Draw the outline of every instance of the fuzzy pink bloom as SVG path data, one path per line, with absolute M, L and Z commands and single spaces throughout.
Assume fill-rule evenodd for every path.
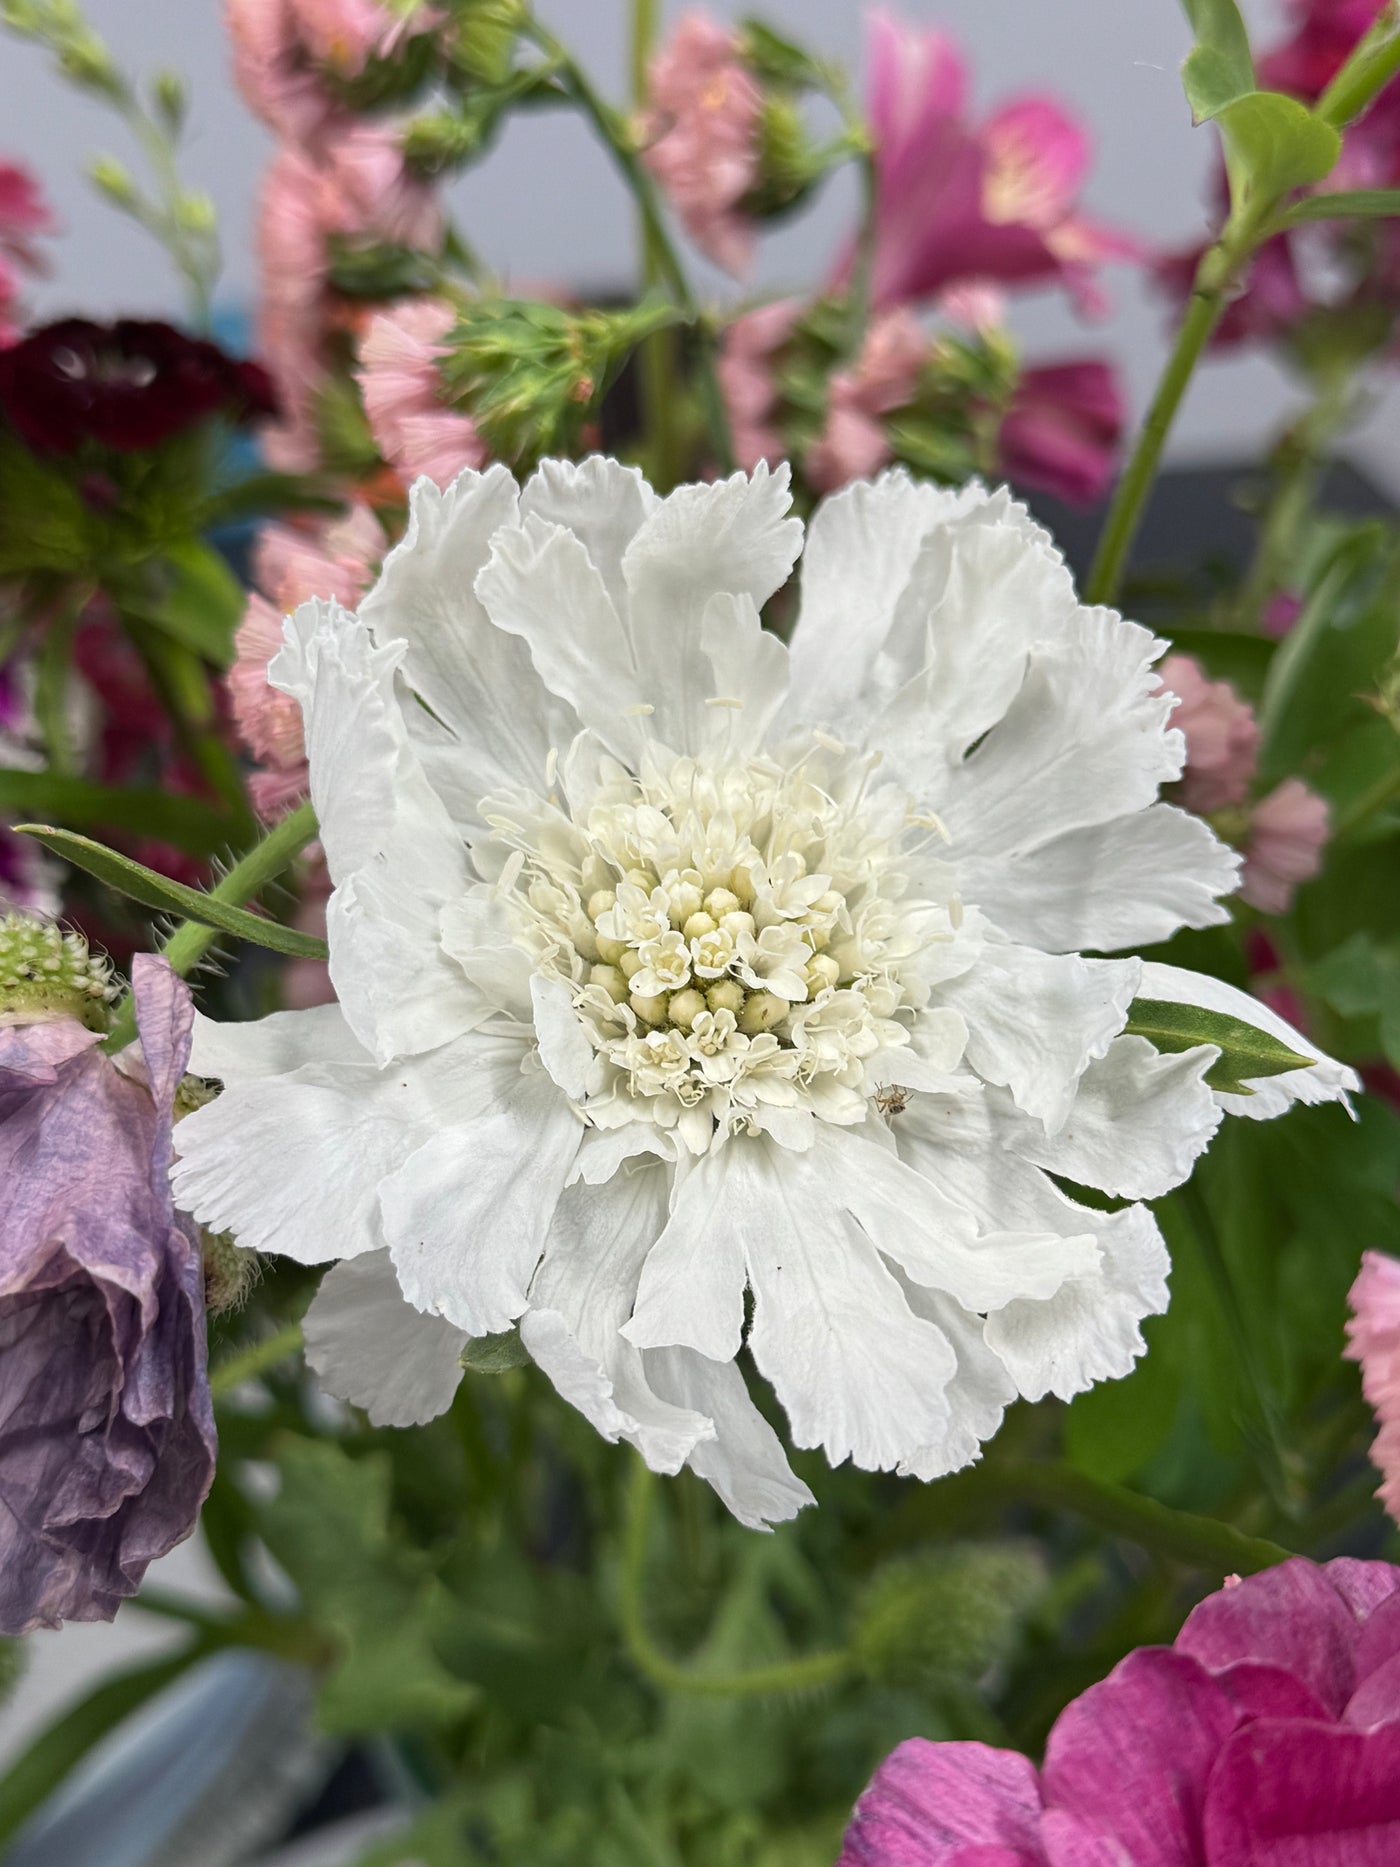
M 232 43 L 235 81 L 250 109 L 282 137 L 308 144 L 350 119 L 327 86 L 326 75 L 347 79 L 361 75 L 369 59 L 390 56 L 409 37 L 438 23 L 436 11 L 422 6 L 410 14 L 372 0 L 225 0 L 226 20 Z
M 1240 897 L 1267 914 L 1287 913 L 1297 887 L 1317 875 L 1322 865 L 1322 853 L 1330 836 L 1330 811 L 1327 802 L 1296 777 L 1286 780 L 1253 807 L 1240 890 Z
M 907 1740 L 885 1761 L 857 1805 L 838 1867 L 1339 1867 L 1386 1867 L 1400 1859 L 1400 1568 L 1342 1558 L 1318 1567 L 1300 1558 L 1231 1583 L 1193 1609 L 1172 1647 L 1140 1648 L 1064 1709 L 1050 1733 L 1040 1770 L 1027 1757 L 980 1743 Z
M 930 347 L 928 336 L 906 306 L 877 317 L 869 327 L 854 369 L 835 372 L 831 377 L 827 420 L 821 436 L 809 451 L 804 464 L 809 479 L 819 491 L 830 492 L 856 478 L 870 478 L 891 459 L 891 449 L 880 417 L 913 400 Z
M 484 466 L 488 452 L 472 420 L 442 400 L 442 381 L 437 365 L 450 352 L 443 340 L 455 323 L 454 309 L 444 301 L 425 298 L 407 301 L 373 317 L 361 343 L 359 380 L 370 427 L 382 455 L 409 481 L 423 474 L 446 486 L 463 468 Z
M 1101 360 L 1085 360 L 1025 370 L 999 432 L 1000 470 L 1021 485 L 1046 491 L 1072 504 L 1091 504 L 1105 495 L 1114 475 L 1125 416 L 1124 399 L 1115 372 Z
M 1062 279 L 1086 308 L 1099 309 L 1092 270 L 1105 259 L 1141 257 L 1138 243 L 1079 214 L 1076 199 L 1090 160 L 1084 130 L 1051 100 L 1037 95 L 1011 101 L 978 128 L 967 117 L 965 68 L 952 43 L 937 31 L 918 28 L 885 11 L 870 18 L 867 37 L 867 114 L 874 138 L 877 188 L 874 301 L 879 306 L 938 296 L 965 282 L 1016 284 Z
M 1361 1364 L 1363 1394 L 1376 1416 L 1379 1430 L 1371 1449 L 1371 1460 L 1384 1479 L 1377 1493 L 1390 1517 L 1400 1522 L 1400 1261 L 1370 1250 L 1363 1254 L 1361 1269 L 1347 1297 L 1353 1314 L 1347 1325 L 1346 1357 Z
M 1260 733 L 1252 710 L 1229 683 L 1211 681 L 1194 657 L 1173 653 L 1160 664 L 1160 686 L 1178 695 L 1180 702 L 1170 722 L 1186 735 L 1187 764 L 1179 784 L 1179 799 L 1188 810 L 1203 813 L 1244 802 L 1255 771 Z
M 740 60 L 736 35 L 697 12 L 683 16 L 669 42 L 653 58 L 648 69 L 649 109 L 643 131 L 645 162 L 667 193 L 687 232 L 701 250 L 732 274 L 744 273 L 751 260 L 754 242 L 753 224 L 741 206 L 758 181 L 759 127 L 762 99 L 758 85 Z
M 226 680 L 234 720 L 247 747 L 267 768 L 253 775 L 250 786 L 256 810 L 266 820 L 273 820 L 307 793 L 302 717 L 298 702 L 268 685 L 267 664 L 282 646 L 283 616 L 311 597 L 332 598 L 349 608 L 356 606 L 387 544 L 381 525 L 367 506 L 355 506 L 346 517 L 310 532 L 277 523 L 264 528 L 255 548 L 254 577 L 260 589 L 251 595 L 235 638 L 235 659 Z
M 742 314 L 724 329 L 717 371 L 728 416 L 736 463 L 750 473 L 761 459 L 774 465 L 785 456 L 785 444 L 775 422 L 779 399 L 774 379 L 774 359 L 792 333 L 801 306 L 792 298 L 764 305 Z

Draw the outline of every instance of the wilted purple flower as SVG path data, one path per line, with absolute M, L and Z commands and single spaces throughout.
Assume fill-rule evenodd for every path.
M 1194 1609 L 1172 1648 L 1140 1648 L 1067 1707 L 1050 1733 L 1043 1764 L 983 1744 L 908 1740 L 885 1761 L 858 1805 L 838 1867 L 1129 1867 L 1286 1867 L 1381 1867 L 1400 1858 L 1400 1568 L 1343 1558 L 1319 1567 L 1297 1558 L 1221 1590 Z
M 141 1047 L 115 1062 L 97 1048 L 101 1038 L 74 1016 L 0 1026 L 0 1398 L 0 1630 L 13 1635 L 66 1620 L 110 1619 L 123 1599 L 136 1593 L 149 1563 L 190 1534 L 213 1476 L 216 1431 L 208 1386 L 200 1253 L 173 1209 L 168 1183 L 173 1098 L 188 1058 L 193 1013 L 188 991 L 163 960 L 140 954 L 132 970 Z

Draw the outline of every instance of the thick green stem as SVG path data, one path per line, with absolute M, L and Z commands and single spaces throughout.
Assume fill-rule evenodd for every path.
M 834 1649 L 732 1674 L 710 1673 L 673 1660 L 656 1646 L 645 1623 L 646 1575 L 652 1507 L 656 1485 L 654 1474 L 638 1459 L 630 1475 L 625 1525 L 620 1617 L 627 1650 L 638 1670 L 662 1691 L 720 1697 L 749 1697 L 798 1692 L 835 1685 L 855 1670 L 855 1658 L 848 1650 Z
M 209 1381 L 211 1393 L 215 1399 L 222 1398 L 243 1383 L 257 1378 L 301 1350 L 304 1341 L 300 1322 L 287 1325 L 272 1335 L 232 1355 L 211 1371 Z
M 1165 442 L 1193 372 L 1220 319 L 1245 255 L 1221 239 L 1201 259 L 1185 316 L 1130 459 L 1114 493 L 1084 594 L 1090 603 L 1111 604 L 1117 597 Z
M 1366 109 L 1380 91 L 1400 70 L 1400 6 L 1390 0 L 1315 105 L 1317 114 L 1340 129 L 1353 121 Z

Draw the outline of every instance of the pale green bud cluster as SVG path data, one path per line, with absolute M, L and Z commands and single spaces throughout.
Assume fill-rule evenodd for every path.
M 1021 1625 L 1045 1587 L 1044 1563 L 1032 1546 L 1012 1543 L 961 1544 L 884 1569 L 871 1583 L 856 1623 L 852 1645 L 865 1671 L 873 1678 L 889 1684 L 971 1683 L 1009 1656 Z
M 30 1022 L 52 1017 L 76 1017 L 91 1030 L 108 1029 L 110 1008 L 121 991 L 106 957 L 92 954 L 82 936 L 29 915 L 11 913 L 0 918 L 0 1024 Z

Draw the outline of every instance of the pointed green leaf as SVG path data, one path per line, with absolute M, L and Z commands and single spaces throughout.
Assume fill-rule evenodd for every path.
M 1204 1080 L 1218 1092 L 1238 1095 L 1249 1094 L 1248 1081 L 1311 1066 L 1313 1059 L 1290 1050 L 1277 1039 L 1237 1018 L 1196 1006 L 1138 998 L 1131 1004 L 1124 1034 L 1143 1035 L 1160 1051 L 1171 1054 L 1208 1044 L 1216 1046 L 1221 1053 Z
M 240 908 L 229 906 L 204 893 L 173 881 L 85 836 L 48 826 L 22 823 L 13 827 L 21 833 L 33 835 L 55 854 L 87 872 L 117 892 L 183 920 L 192 920 L 277 952 L 296 957 L 326 958 L 326 942 Z
M 158 839 L 194 855 L 208 855 L 228 845 L 239 827 L 230 815 L 197 798 L 155 789 L 108 786 L 48 771 L 0 770 L 0 812 L 11 817 L 42 817 L 125 830 Z
M 1215 117 L 1226 105 L 1256 89 L 1256 80 L 1247 31 L 1235 0 L 1183 0 L 1196 42 L 1182 67 L 1183 85 L 1197 123 Z
M 1286 224 L 1291 226 L 1304 222 L 1345 218 L 1381 218 L 1400 217 L 1400 188 L 1327 192 L 1307 197 L 1289 208 Z

